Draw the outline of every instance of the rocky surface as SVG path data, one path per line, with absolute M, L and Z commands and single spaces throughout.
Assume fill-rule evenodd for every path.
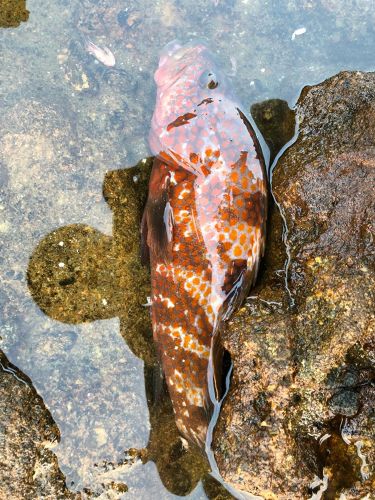
M 19 26 L 22 22 L 26 22 L 29 17 L 29 12 L 26 8 L 26 0 L 0 0 L 0 27 L 9 28 L 14 28 Z
M 375 170 L 375 73 L 344 72 L 318 85 L 304 88 L 296 108 L 299 130 L 298 139 L 281 157 L 274 171 L 272 183 L 274 196 L 280 208 L 274 207 L 270 216 L 269 239 L 263 272 L 248 301 L 228 324 L 223 336 L 225 345 L 232 357 L 234 369 L 230 391 L 222 409 L 214 440 L 215 456 L 224 479 L 241 490 L 271 499 L 344 498 L 349 499 L 370 498 L 375 486 L 374 468 L 375 460 L 375 408 L 374 263 L 373 237 Z M 284 234 L 280 212 L 285 221 Z
M 73 494 L 66 488 L 65 479 L 59 468 L 56 456 L 52 450 L 60 439 L 60 432 L 44 403 L 33 387 L 29 378 L 9 362 L 5 355 L 0 350 L 0 412 L 1 416 L 0 429 L 0 498 L 24 499 L 29 498 L 58 498 L 79 499 L 80 495 Z
M 270 150 L 270 162 L 272 163 L 276 155 L 286 143 L 292 139 L 295 133 L 295 116 L 294 111 L 290 109 L 286 101 L 279 99 L 270 99 L 252 105 L 250 112 L 258 126 L 260 131 Z

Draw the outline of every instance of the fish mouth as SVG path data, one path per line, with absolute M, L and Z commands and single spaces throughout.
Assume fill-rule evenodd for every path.
M 204 44 L 197 40 L 191 41 L 185 44 L 176 39 L 168 43 L 162 50 L 160 54 L 159 65 L 155 73 L 154 78 L 158 86 L 165 88 L 169 88 L 175 84 L 185 72 L 187 67 L 192 66 L 196 60 L 199 54 L 207 50 L 207 48 Z
M 198 40 L 191 41 L 185 44 L 181 43 L 178 39 L 175 39 L 165 45 L 160 54 L 160 58 L 159 67 L 163 65 L 168 59 L 172 58 L 176 61 L 180 60 L 186 57 L 190 54 L 197 54 L 208 48 Z
M 172 57 L 175 52 L 180 49 L 183 45 L 178 39 L 174 39 L 165 45 L 163 49 L 161 50 L 160 55 L 160 59 L 161 59 L 165 57 Z

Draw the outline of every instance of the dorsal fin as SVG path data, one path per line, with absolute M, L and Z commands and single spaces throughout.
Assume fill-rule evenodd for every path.
M 149 248 L 147 242 L 148 229 L 147 212 L 147 204 L 144 210 L 141 222 L 141 261 L 142 265 L 147 266 L 149 269 L 150 265 L 150 255 Z

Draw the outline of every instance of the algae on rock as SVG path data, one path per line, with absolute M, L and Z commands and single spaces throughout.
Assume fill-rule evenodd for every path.
M 17 27 L 23 22 L 27 21 L 29 17 L 29 12 L 26 8 L 26 0 L 0 0 L 0 27 L 11 28 Z

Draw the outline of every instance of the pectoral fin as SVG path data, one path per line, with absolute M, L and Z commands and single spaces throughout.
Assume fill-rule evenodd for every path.
M 147 242 L 148 229 L 147 214 L 147 205 L 142 217 L 141 226 L 141 263 L 145 266 L 150 267 L 150 255 L 149 248 Z
M 159 160 L 155 159 L 150 181 L 149 195 L 142 220 L 142 258 L 148 259 L 149 253 L 160 262 L 166 260 L 172 250 L 173 228 L 174 223 L 173 212 L 169 199 L 169 173 L 166 166 Z

